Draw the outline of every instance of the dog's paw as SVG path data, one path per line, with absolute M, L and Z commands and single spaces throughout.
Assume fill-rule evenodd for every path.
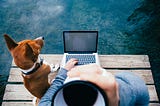
M 38 105 L 40 101 L 40 99 L 36 97 L 34 97 L 32 101 L 33 106 L 38 106 Z
M 33 106 L 37 106 L 37 97 L 34 97 L 32 101 Z
M 55 72 L 59 70 L 60 66 L 59 64 L 53 65 L 54 64 L 50 65 L 51 69 L 51 72 Z

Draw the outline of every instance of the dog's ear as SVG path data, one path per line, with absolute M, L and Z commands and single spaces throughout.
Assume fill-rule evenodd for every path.
M 29 56 L 33 55 L 33 51 L 29 44 L 27 43 L 25 44 L 26 50 L 26 54 L 24 54 L 28 57 L 31 57 Z
M 17 46 L 19 45 L 10 37 L 6 34 L 4 34 L 4 36 L 7 46 L 10 51 L 12 50 Z
M 38 59 L 37 58 L 34 54 L 33 50 L 29 44 L 27 43 L 25 44 L 26 48 L 26 51 L 25 56 L 29 58 L 34 62 Z

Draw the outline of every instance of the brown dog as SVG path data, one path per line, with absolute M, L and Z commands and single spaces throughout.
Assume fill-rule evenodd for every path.
M 16 65 L 20 68 L 22 72 L 22 76 L 24 80 L 24 85 L 28 90 L 31 94 L 40 99 L 44 94 L 49 87 L 50 85 L 48 82 L 48 76 L 52 69 L 53 68 L 49 66 L 51 65 L 43 64 L 43 60 L 39 58 L 39 54 L 44 44 L 43 37 L 40 37 L 36 39 L 32 40 L 24 40 L 20 42 L 17 43 L 11 38 L 6 34 L 5 33 L 4 37 L 9 50 L 13 58 Z M 56 71 L 59 67 L 57 66 L 52 70 Z

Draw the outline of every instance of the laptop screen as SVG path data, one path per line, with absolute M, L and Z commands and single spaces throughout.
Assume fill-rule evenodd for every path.
M 77 53 L 81 52 L 84 53 L 84 52 L 86 53 L 97 52 L 98 36 L 98 31 L 65 31 L 63 32 L 64 48 L 64 52 L 67 53 L 71 52 L 73 53 Z

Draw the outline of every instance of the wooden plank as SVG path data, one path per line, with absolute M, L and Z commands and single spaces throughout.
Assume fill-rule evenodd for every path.
M 149 106 L 160 106 L 160 104 L 158 103 L 150 103 Z
M 107 68 L 140 68 L 138 67 L 145 68 L 150 68 L 150 66 L 149 59 L 147 55 L 99 55 L 101 66 Z M 44 58 L 46 60 L 48 61 L 46 62 L 52 63 L 54 60 L 56 64 L 56 62 L 59 62 L 60 63 L 62 59 L 63 56 L 61 55 L 54 55 L 54 56 L 49 54 L 45 55 L 43 54 L 39 55 Z
M 147 55 L 99 55 L 100 61 L 101 66 L 105 68 L 150 68 L 150 66 L 149 59 Z M 40 57 L 43 58 L 50 64 L 54 64 L 59 63 L 60 65 L 63 55 L 59 54 L 53 54 L 55 55 L 49 54 L 40 54 Z M 12 62 L 12 66 L 15 66 L 15 64 L 16 63 Z
M 153 85 L 147 85 L 149 93 L 150 99 L 150 101 L 157 101 L 158 102 L 159 101 L 158 98 L 155 86 Z
M 22 78 L 20 69 L 18 68 L 11 68 L 10 70 L 9 79 L 8 77 L 8 82 L 23 82 L 23 78 Z
M 31 102 L 4 102 L 3 101 L 2 106 L 33 106 L 33 103 Z
M 144 80 L 146 84 L 154 84 L 153 76 L 151 70 L 134 70 L 130 71 L 132 72 L 143 79 Z
M 105 68 L 150 68 L 150 66 L 149 59 L 147 55 L 101 55 L 99 56 L 100 60 L 101 66 Z
M 3 99 L 4 100 L 32 100 L 34 98 L 24 86 L 23 84 L 7 84 L 5 91 L 5 93 Z
M 146 83 L 147 84 L 154 84 L 154 81 L 152 75 L 151 70 L 123 70 L 109 69 L 105 69 L 108 71 L 114 74 L 118 73 L 119 72 L 132 72 L 141 77 Z M 8 82 L 22 82 L 23 80 L 22 75 L 21 77 L 21 72 L 19 68 L 11 68 L 9 78 L 8 77 Z

